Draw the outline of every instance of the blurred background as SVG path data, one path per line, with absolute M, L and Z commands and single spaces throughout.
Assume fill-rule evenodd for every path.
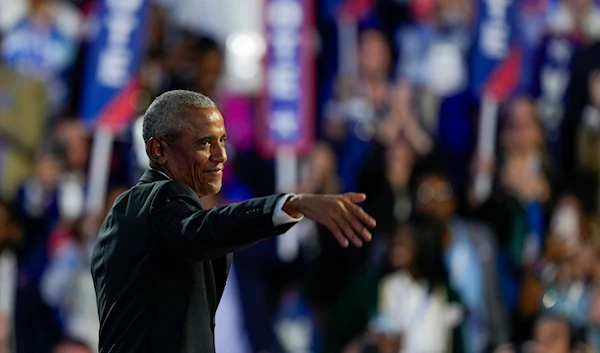
M 218 353 L 359 353 L 600 352 L 600 189 L 600 2 L 585 0 L 0 0 L 0 353 L 97 353 L 99 327 L 89 263 L 98 228 L 116 196 L 133 185 L 149 163 L 141 136 L 141 116 L 154 97 L 169 89 L 191 89 L 210 96 L 222 110 L 228 134 L 228 160 L 222 193 L 201 201 L 208 208 L 276 192 L 327 193 L 358 191 L 368 194 L 362 206 L 379 221 L 372 242 L 359 249 L 342 249 L 322 227 L 305 220 L 280 238 L 267 240 L 236 254 L 232 272 L 217 314 L 216 343 Z

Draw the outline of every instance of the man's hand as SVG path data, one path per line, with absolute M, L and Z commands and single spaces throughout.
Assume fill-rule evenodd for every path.
M 347 193 L 342 195 L 325 195 L 303 194 L 295 196 L 287 200 L 283 207 L 283 211 L 292 216 L 303 215 L 307 218 L 311 219 L 327 227 L 343 247 L 347 247 L 351 241 L 356 247 L 361 247 L 364 241 L 370 241 L 372 236 L 367 227 L 372 228 L 376 226 L 376 221 L 359 207 L 355 204 L 366 200 L 366 195 L 358 193 Z

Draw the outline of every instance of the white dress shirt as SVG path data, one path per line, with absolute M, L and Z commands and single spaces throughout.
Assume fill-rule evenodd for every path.
M 305 217 L 302 215 L 298 217 L 293 217 L 289 215 L 284 211 L 282 209 L 286 201 L 291 197 L 295 196 L 295 194 L 286 194 L 279 198 L 276 204 L 272 218 L 274 226 L 278 226 L 290 223 L 299 222 Z

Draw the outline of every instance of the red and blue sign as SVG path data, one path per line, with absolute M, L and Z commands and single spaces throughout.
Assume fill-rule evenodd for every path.
M 498 100 L 506 99 L 516 89 L 519 82 L 523 52 L 518 40 L 517 25 L 517 0 L 478 0 L 477 7 L 476 35 L 471 59 L 472 75 L 472 88 L 478 97 L 485 93 L 493 96 Z
M 265 13 L 267 52 L 264 61 L 265 79 L 262 106 L 262 111 L 259 115 L 260 120 L 259 147 L 263 155 L 268 158 L 273 157 L 280 146 L 292 146 L 298 155 L 308 153 L 314 141 L 314 97 L 315 93 L 314 72 L 314 37 L 313 0 L 265 0 Z
M 101 0 L 96 3 L 97 33 L 89 44 L 86 62 L 80 114 L 92 126 L 104 125 L 109 127 L 117 132 L 127 127 L 137 113 L 139 71 L 144 51 L 144 32 L 146 21 L 147 0 Z

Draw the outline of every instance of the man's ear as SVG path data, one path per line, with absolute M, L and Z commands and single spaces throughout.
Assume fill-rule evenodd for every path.
M 166 163 L 167 159 L 166 154 L 166 143 L 155 138 L 151 138 L 146 144 L 146 151 L 150 159 L 157 164 L 162 165 Z

